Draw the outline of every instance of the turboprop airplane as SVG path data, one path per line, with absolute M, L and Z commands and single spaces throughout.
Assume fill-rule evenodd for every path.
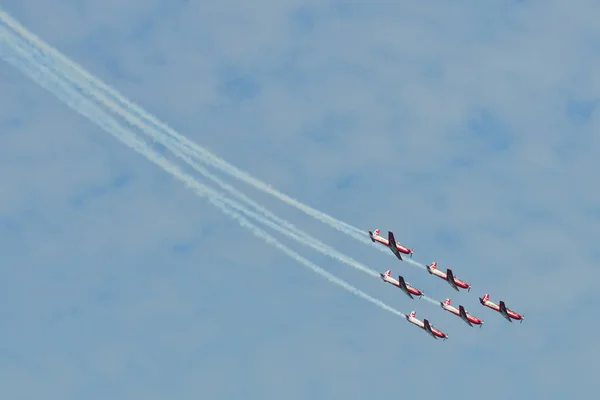
M 437 269 L 437 262 L 434 262 L 427 266 L 426 267 L 428 272 L 433 275 L 437 276 L 445 280 L 457 291 L 459 291 L 458 287 L 469 290 L 471 289 L 471 285 L 459 279 L 454 277 L 452 270 L 448 268 L 446 273 L 443 272 Z
M 410 284 L 406 283 L 403 277 L 399 275 L 397 280 L 391 277 L 391 270 L 387 270 L 386 272 L 380 275 L 383 281 L 391 284 L 399 288 L 412 299 L 414 299 L 413 295 L 420 297 L 422 297 L 424 292 L 411 286 Z
M 443 332 L 431 326 L 427 318 L 421 321 L 416 318 L 416 313 L 417 312 L 413 311 L 405 318 L 410 322 L 424 330 L 428 333 L 435 339 L 441 338 L 444 340 L 449 337 Z
M 483 324 L 483 321 L 473 316 L 466 312 L 465 308 L 460 304 L 458 309 L 452 306 L 451 305 L 451 299 L 447 298 L 445 301 L 440 303 L 441 307 L 445 310 L 453 314 L 458 316 L 465 321 L 468 325 L 473 326 L 473 324 L 479 325 L 480 329 Z
M 522 323 L 524 316 L 513 311 L 507 308 L 505 304 L 502 300 L 497 305 L 489 300 L 490 297 L 489 294 L 484 294 L 483 298 L 479 298 L 481 304 L 498 312 L 505 318 L 512 323 L 512 319 L 518 320 Z
M 380 243 L 390 248 L 397 258 L 402 261 L 402 257 L 400 253 L 402 253 L 412 256 L 414 253 L 414 251 L 402 245 L 395 240 L 393 232 L 389 231 L 387 239 L 381 236 L 380 235 L 380 229 L 377 229 L 373 232 L 369 231 L 369 235 L 372 241 Z

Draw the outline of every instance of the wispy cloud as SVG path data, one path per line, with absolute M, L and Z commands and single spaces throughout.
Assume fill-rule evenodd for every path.
M 446 395 L 449 386 L 462 384 L 491 399 L 519 394 L 560 399 L 567 388 L 584 396 L 593 380 L 569 366 L 590 366 L 598 351 L 584 335 L 593 326 L 595 239 L 600 192 L 594 188 L 598 144 L 596 4 L 589 2 L 454 3 L 303 6 L 295 2 L 215 3 L 174 2 L 165 10 L 147 2 L 107 3 L 97 10 L 91 2 L 54 2 L 51 10 L 28 0 L 3 5 L 27 26 L 186 135 L 294 197 L 360 227 L 390 229 L 419 252 L 419 261 L 435 260 L 470 279 L 473 287 L 490 292 L 529 317 L 522 325 L 513 326 L 480 307 L 472 297 L 454 297 L 482 315 L 487 325 L 476 332 L 443 312 L 427 309 L 377 282 L 370 283 L 333 263 L 331 270 L 403 309 L 413 307 L 450 331 L 453 346 L 437 346 L 419 332 L 367 311 L 369 305 L 348 305 L 348 298 L 300 271 L 206 207 L 198 204 L 184 189 L 105 136 L 8 68 L 3 66 L 3 120 L 21 120 L 2 134 L 2 218 L 12 227 L 3 244 L 3 292 L 22 312 L 0 307 L 8 327 L 0 335 L 21 361 L 1 362 L 17 394 L 35 390 L 17 383 L 35 380 L 50 398 L 79 398 L 99 387 L 116 399 L 140 395 L 191 397 L 243 393 L 247 397 L 301 397 L 328 398 L 336 395 L 384 397 L 399 392 L 380 383 L 405 381 L 404 394 Z M 362 248 L 254 191 L 249 193 L 281 215 L 378 268 L 394 260 Z M 84 211 L 75 211 L 68 202 L 86 187 L 98 187 L 123 174 L 134 177 L 127 185 L 93 201 Z M 449 287 L 420 272 L 406 269 L 407 279 L 427 291 L 452 296 Z M 221 90 L 237 80 L 259 89 L 254 98 Z M 98 311 L 100 300 L 87 294 L 112 287 L 120 296 Z M 49 318 L 59 310 L 65 315 L 76 304 L 83 310 L 49 328 Z M 453 366 L 433 382 L 426 378 L 436 365 Z M 157 281 L 176 297 L 171 308 L 159 308 L 169 297 L 160 292 Z M 188 255 L 171 255 L 176 243 L 192 243 Z M 230 252 L 224 244 L 233 236 L 240 251 Z M 275 273 L 284 274 L 294 283 L 284 286 Z M 390 343 L 391 355 L 382 351 L 381 343 Z M 324 297 L 333 302 L 331 309 L 322 307 Z M 511 385 L 498 386 L 498 375 Z M 336 189 L 350 175 L 353 182 Z

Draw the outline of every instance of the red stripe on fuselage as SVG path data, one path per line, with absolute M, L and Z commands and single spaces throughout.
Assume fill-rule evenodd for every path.
M 469 284 L 456 278 L 454 278 L 454 283 L 458 286 L 462 288 L 467 289 L 469 286 Z
M 432 327 L 431 329 L 433 334 L 438 337 L 443 338 L 447 337 L 446 336 L 446 334 L 440 331 L 435 328 Z

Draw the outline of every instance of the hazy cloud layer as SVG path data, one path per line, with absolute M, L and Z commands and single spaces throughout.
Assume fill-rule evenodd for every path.
M 596 390 L 591 375 L 600 352 L 592 336 L 598 327 L 596 273 L 600 191 L 595 184 L 600 165 L 600 98 L 598 4 L 592 1 L 417 2 L 185 1 L 61 1 L 5 0 L 4 9 L 45 40 L 188 137 L 301 201 L 363 229 L 394 229 L 399 240 L 416 249 L 415 259 L 424 262 L 436 261 L 473 285 L 472 293 L 457 293 L 440 280 L 351 240 L 249 188 L 248 193 L 284 217 L 376 269 L 390 269 L 438 300 L 450 297 L 487 323 L 482 329 L 470 328 L 456 317 L 320 255 L 303 251 L 311 260 L 405 312 L 416 311 L 452 337 L 444 343 L 327 283 L 261 242 L 165 174 L 56 100 L 7 64 L 0 66 L 0 173 L 3 189 L 0 204 L 1 245 L 0 366 L 3 392 L 12 399 L 195 398 L 357 399 L 423 395 L 502 399 L 512 396 L 544 398 L 584 397 Z M 511 324 L 476 301 L 485 292 L 527 316 L 523 325 Z

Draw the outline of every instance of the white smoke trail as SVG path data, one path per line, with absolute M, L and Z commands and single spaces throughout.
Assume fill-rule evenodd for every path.
M 155 140 L 171 150 L 177 156 L 182 158 L 183 153 L 233 176 L 295 207 L 309 215 L 366 244 L 372 244 L 363 231 L 346 223 L 303 204 L 240 170 L 181 135 L 165 124 L 123 96 L 114 89 L 97 78 L 29 31 L 4 11 L 0 11 L 0 20 L 32 45 L 32 49 L 52 64 L 62 63 L 63 67 L 55 67 L 64 70 L 71 70 L 74 74 L 65 74 L 65 78 L 77 82 L 85 90 L 86 82 L 88 94 L 101 104 L 118 114 L 131 124 L 141 129 Z M 316 241 L 313 237 L 307 235 L 290 223 L 276 216 L 244 195 L 235 194 L 269 218 L 282 225 L 309 241 Z M 200 166 L 188 157 L 188 161 L 197 171 L 211 179 Z M 424 265 L 412 259 L 405 259 L 406 263 L 427 270 Z M 388 250 L 375 244 L 376 249 L 388 255 L 393 256 Z M 104 95 L 102 90 L 114 98 L 114 102 Z M 163 131 L 162 133 L 148 124 L 153 124 Z M 83 77 L 79 80 L 77 74 Z M 143 120 L 149 121 L 145 125 Z M 326 246 L 320 242 L 319 246 Z
M 303 232 L 303 237 L 286 230 L 280 226 L 249 210 L 240 204 L 230 199 L 207 187 L 203 187 L 205 191 L 222 203 L 238 211 L 279 232 L 296 240 L 301 243 L 317 250 L 326 255 L 364 272 L 373 277 L 379 278 L 379 272 L 368 267 L 317 240 L 312 238 Z M 35 65 L 46 60 L 30 56 L 30 46 L 13 36 L 11 40 L 12 46 L 20 52 L 23 58 L 27 58 L 28 62 Z M 256 205 L 257 209 L 262 207 L 250 199 L 236 189 L 228 185 L 202 167 L 198 166 L 202 174 L 221 186 L 236 194 L 243 199 Z M 432 304 L 439 305 L 439 301 L 424 296 L 419 298 Z M 48 78 L 53 81 L 55 85 L 62 86 L 66 85 L 58 77 Z M 181 155 L 182 159 L 192 165 L 196 164 L 185 155 Z M 77 88 L 70 87 L 69 89 L 79 94 L 77 96 L 83 96 Z M 59 75 L 61 71 L 54 71 L 49 76 L 55 74 Z M 277 215 L 273 214 L 274 220 L 281 220 Z
M 279 250 L 333 283 L 391 313 L 404 318 L 404 314 L 379 300 L 363 292 L 319 267 L 287 247 L 268 234 L 252 224 L 245 218 L 225 204 L 219 198 L 214 196 L 201 184 L 196 181 L 190 176 L 185 174 L 163 157 L 158 154 L 131 132 L 123 128 L 111 117 L 97 108 L 80 94 L 67 85 L 61 84 L 59 79 L 53 78 L 51 72 L 43 66 L 33 64 L 21 53 L 22 49 L 14 45 L 14 38 L 4 29 L 0 27 L 0 39 L 2 43 L 0 50 L 0 57 L 14 66 L 41 86 L 48 90 L 73 109 L 116 137 L 117 139 L 148 159 L 194 190 L 197 195 L 207 198 L 210 202 L 251 232 Z
M 0 20 L 26 40 L 33 44 L 40 52 L 51 54 L 54 59 L 60 61 L 66 67 L 79 74 L 92 85 L 101 89 L 97 90 L 90 90 L 90 94 L 107 107 L 118 113 L 130 123 L 137 126 L 144 123 L 140 120 L 145 120 L 156 126 L 181 145 L 183 150 L 190 155 L 198 158 L 202 161 L 264 192 L 269 194 L 340 231 L 365 243 L 369 244 L 364 231 L 310 207 L 278 191 L 274 188 L 242 171 L 183 136 L 154 116 L 120 94 L 113 88 L 101 81 L 70 59 L 43 41 L 24 27 L 17 21 L 4 11 L 0 11 Z M 103 90 L 114 98 L 114 102 L 104 96 L 99 90 Z M 165 145 L 165 136 L 153 138 Z
M 219 197 L 221 201 L 254 219 L 287 236 L 330 257 L 353 267 L 374 277 L 379 277 L 379 273 L 344 254 L 310 236 L 269 211 L 236 189 L 227 184 L 195 162 L 188 156 L 184 154 L 178 154 L 180 158 L 192 166 L 203 175 L 238 197 L 254 206 L 256 208 L 269 215 L 274 222 L 255 213 L 236 202 L 221 195 L 214 191 L 213 195 Z M 13 45 L 29 58 L 29 62 L 34 63 L 38 63 L 46 66 L 48 57 L 32 57 L 31 45 L 16 39 L 12 40 Z M 65 74 L 60 70 L 53 70 L 54 74 L 59 75 Z M 81 92 L 80 87 L 75 83 L 75 90 Z M 286 229 L 277 223 L 290 227 L 294 229 Z M 142 130 L 146 127 L 141 126 Z
M 188 163 L 194 169 L 223 188 L 242 200 L 246 202 L 263 214 L 277 223 L 296 233 L 297 236 L 300 236 L 307 242 L 303 243 L 314 248 L 325 249 L 330 253 L 329 255 L 341 261 L 364 270 L 366 267 L 354 260 L 302 231 L 287 221 L 277 216 L 256 202 L 249 198 L 243 193 L 228 185 L 197 163 L 191 159 L 192 154 L 188 153 L 189 157 L 182 153 L 180 149 L 174 143 L 168 142 L 165 144 L 174 154 Z M 38 50 L 38 60 L 45 63 L 54 68 L 57 74 L 61 74 L 67 79 L 81 87 L 81 83 L 76 79 L 76 75 L 65 73 L 64 68 L 57 67 L 56 63 L 52 63 L 55 54 L 48 52 L 42 52 Z M 154 129 L 142 123 L 135 118 L 132 124 L 151 136 L 154 139 L 158 141 L 164 140 L 165 136 Z M 122 110 L 115 104 L 109 101 L 110 109 L 122 115 Z M 31 48 L 35 52 L 37 43 L 30 40 Z M 88 95 L 98 98 L 94 91 L 88 91 Z M 370 274 L 374 276 L 379 276 L 374 270 L 370 270 Z M 312 242 L 315 246 L 308 244 L 308 242 Z M 16 33 L 21 33 L 22 28 Z M 85 90 L 85 86 L 81 90 Z
M 275 230 L 323 253 L 374 277 L 379 277 L 379 273 L 371 268 L 365 266 L 357 261 L 313 238 L 295 227 L 286 221 L 273 214 L 234 188 L 228 185 L 183 154 L 179 153 L 179 157 L 195 168 L 199 172 L 215 182 L 223 188 L 227 190 L 269 216 L 276 222 L 293 229 L 287 230 L 247 209 L 238 203 L 227 198 L 213 191 L 212 195 L 220 198 L 221 201 L 231 207 L 238 210 Z M 13 36 L 12 43 L 30 58 L 30 63 L 47 63 L 53 57 L 51 55 L 38 52 L 38 59 L 33 58 L 33 54 L 36 50 L 34 44 L 29 45 Z M 421 299 L 438 306 L 441 302 L 424 295 Z M 425 267 L 407 258 L 407 262 L 425 269 Z M 381 247 L 377 247 L 390 255 L 393 254 L 387 250 Z M 145 130 L 148 128 L 144 125 L 139 125 L 140 129 Z M 55 73 L 60 75 L 65 73 L 59 69 Z M 18 43 L 23 43 L 20 47 Z M 81 87 L 76 87 L 81 91 Z M 161 136 L 158 132 L 156 135 Z

